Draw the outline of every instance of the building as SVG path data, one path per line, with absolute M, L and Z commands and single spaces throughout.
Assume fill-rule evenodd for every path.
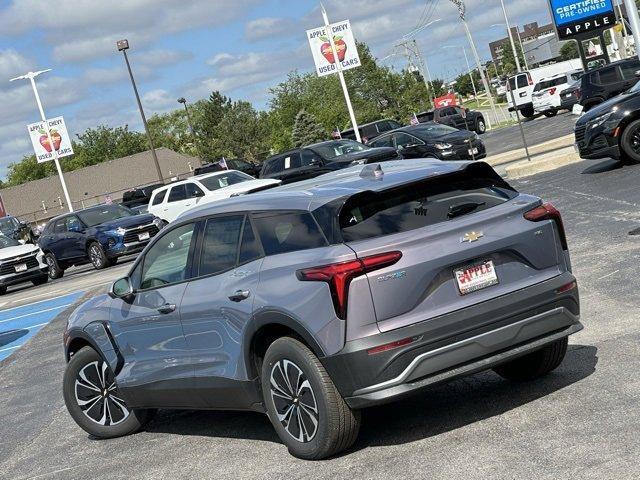
M 115 202 L 120 200 L 125 191 L 137 186 L 142 186 L 158 182 L 157 174 L 150 151 L 146 151 L 137 154 L 104 162 L 65 173 L 64 175 L 74 209 L 78 209 L 88 206 L 105 202 L 109 198 Z M 67 211 L 58 175 L 49 177 L 2 189 L 0 193 L 7 213 L 32 223 L 46 220 Z M 190 176 L 195 168 L 200 165 L 199 159 L 178 153 L 166 148 L 157 148 L 156 153 L 165 181 Z
M 518 26 L 511 27 L 512 35 L 516 43 L 522 43 L 524 54 L 530 67 L 543 63 L 555 60 L 559 55 L 559 51 L 560 45 L 555 33 L 555 29 L 553 23 L 546 24 L 540 27 L 536 21 L 523 26 L 522 31 L 520 31 Z M 507 36 L 489 43 L 489 47 L 492 59 L 496 65 L 501 66 L 504 52 L 504 48 L 511 48 L 509 37 Z

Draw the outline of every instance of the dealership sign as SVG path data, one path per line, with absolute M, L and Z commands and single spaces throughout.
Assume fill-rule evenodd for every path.
M 550 0 L 550 5 L 554 22 L 560 39 L 564 39 L 591 32 L 595 32 L 613 27 L 615 23 L 615 16 L 613 8 L 612 0 Z
M 45 122 L 43 121 L 34 123 L 27 126 L 34 150 L 38 163 L 49 161 L 54 159 L 54 150 L 59 158 L 65 157 L 74 154 L 72 147 L 71 141 L 62 116 L 51 119 L 47 121 L 50 134 L 50 140 L 45 129 Z
M 349 19 L 341 22 L 333 23 L 329 27 L 339 62 L 343 70 L 347 70 L 361 65 Z M 327 30 L 324 26 L 313 29 L 307 31 L 307 36 L 314 60 L 317 74 L 323 76 L 338 72 L 337 71 L 336 63 Z

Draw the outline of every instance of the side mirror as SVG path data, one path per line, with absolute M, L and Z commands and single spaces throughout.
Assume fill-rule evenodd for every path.
M 129 277 L 124 277 L 115 281 L 112 285 L 109 291 L 109 295 L 113 298 L 120 298 L 125 299 L 130 298 L 133 294 L 133 287 Z

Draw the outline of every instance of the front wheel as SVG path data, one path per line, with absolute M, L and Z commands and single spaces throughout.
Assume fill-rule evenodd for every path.
M 57 279 L 61 278 L 64 274 L 64 269 L 61 267 L 53 253 L 50 252 L 45 254 L 44 259 L 45 262 L 48 266 L 48 274 L 50 279 Z
M 630 123 L 623 131 L 620 140 L 620 146 L 623 154 L 622 157 L 623 163 L 632 164 L 640 163 L 640 118 Z
M 518 381 L 526 381 L 535 379 L 545 375 L 552 371 L 560 365 L 564 358 L 567 350 L 568 342 L 568 338 L 566 337 L 550 344 L 540 349 L 511 361 L 502 365 L 497 366 L 493 370 L 502 377 L 509 380 Z
M 88 252 L 89 258 L 96 271 L 107 267 L 111 265 L 111 261 L 109 259 L 106 255 L 101 245 L 97 242 L 92 242 L 88 248 Z
M 76 423 L 89 434 L 99 438 L 112 438 L 130 434 L 137 431 L 149 421 L 155 412 L 154 410 L 138 410 L 129 408 L 121 397 L 115 382 L 114 376 L 109 366 L 96 351 L 89 347 L 84 347 L 73 356 L 67 365 L 63 379 L 63 395 L 66 406 L 70 414 Z
M 484 134 L 486 131 L 486 125 L 484 119 L 481 118 L 477 120 L 476 127 L 476 133 L 480 134 Z
M 269 347 L 264 358 L 261 376 L 264 401 L 269 418 L 282 442 L 287 446 L 290 453 L 299 458 L 311 460 L 323 459 L 350 447 L 357 437 L 360 424 L 360 412 L 349 408 L 316 356 L 303 344 L 294 338 L 285 337 L 275 340 Z
M 557 110 L 547 110 L 543 112 L 545 116 L 549 118 L 557 115 Z

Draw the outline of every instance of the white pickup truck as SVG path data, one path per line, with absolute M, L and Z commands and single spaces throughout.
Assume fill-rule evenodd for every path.
M 524 117 L 532 117 L 535 113 L 532 101 L 532 94 L 535 84 L 543 78 L 583 69 L 581 59 L 573 59 L 566 61 L 560 62 L 517 73 L 509 78 L 507 84 L 507 93 L 506 95 L 509 106 L 509 111 L 519 110 Z M 515 100 L 515 108 L 512 99 L 511 91 L 513 91 L 513 97 Z

